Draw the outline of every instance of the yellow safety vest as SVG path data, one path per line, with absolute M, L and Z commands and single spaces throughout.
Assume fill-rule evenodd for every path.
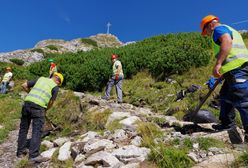
M 224 61 L 220 70 L 220 72 L 222 75 L 226 73 L 227 72 L 242 66 L 245 62 L 248 62 L 248 51 L 240 33 L 234 29 L 226 25 L 223 26 L 225 26 L 231 31 L 232 31 L 233 38 L 232 43 L 232 48 L 228 55 Z M 215 57 L 217 57 L 220 50 L 220 46 L 216 44 L 212 37 L 212 41 Z
M 120 71 L 118 75 L 123 76 L 125 76 L 123 74 L 122 65 L 120 61 L 118 60 L 116 60 L 113 65 L 113 75 L 116 75 L 117 74 L 118 66 L 120 66 Z
M 26 95 L 25 101 L 33 102 L 34 103 L 42 107 L 47 108 L 47 106 L 52 96 L 52 90 L 57 84 L 51 79 L 43 77 L 40 77 L 37 81 L 36 83 L 27 96 Z

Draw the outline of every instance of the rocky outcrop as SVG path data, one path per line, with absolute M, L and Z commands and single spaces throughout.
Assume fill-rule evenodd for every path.
M 71 53 L 75 53 L 80 51 L 85 52 L 92 50 L 96 48 L 118 47 L 123 46 L 123 44 L 116 36 L 109 34 L 98 34 L 85 39 L 91 39 L 96 45 L 91 44 L 84 41 L 83 42 L 81 38 L 70 40 L 70 41 L 50 39 L 48 40 L 43 40 L 37 43 L 34 47 L 35 48 L 21 50 L 17 50 L 12 52 L 0 53 L 0 62 L 4 62 L 13 63 L 9 60 L 14 59 L 19 59 L 25 61 L 24 66 L 29 65 L 32 63 L 40 61 L 44 59 L 46 53 L 66 53 L 70 52 Z
M 14 59 L 19 59 L 24 61 L 25 62 L 24 65 L 28 65 L 32 63 L 37 62 L 43 59 L 44 59 L 44 55 L 42 53 L 36 52 L 32 52 L 32 51 L 28 49 L 26 50 L 19 50 L 11 52 L 4 53 L 0 53 L 0 62 L 4 62 L 13 63 L 9 60 Z

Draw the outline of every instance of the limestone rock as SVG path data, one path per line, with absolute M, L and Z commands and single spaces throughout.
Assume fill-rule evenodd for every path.
M 63 137 L 59 138 L 53 141 L 57 146 L 61 146 L 66 142 L 70 140 L 68 137 Z
M 54 144 L 51 142 L 47 140 L 43 140 L 45 141 L 42 141 L 41 145 L 43 145 L 50 149 L 54 147 Z
M 62 146 L 60 147 L 59 151 L 58 160 L 63 161 L 65 161 L 71 158 L 70 154 L 71 156 L 71 151 L 70 150 L 72 142 L 67 142 Z
M 47 158 L 51 159 L 54 153 L 58 148 L 52 148 L 48 150 L 41 153 L 41 156 Z
M 120 142 L 124 141 L 128 139 L 128 136 L 126 132 L 122 129 L 117 129 L 116 131 L 115 129 L 114 135 L 113 133 L 112 137 L 115 143 L 116 142 Z
M 91 131 L 88 132 L 80 136 L 81 139 L 82 137 L 82 142 L 87 142 L 88 140 L 100 137 L 98 133 Z
M 85 165 L 93 165 L 93 166 L 98 163 L 99 164 L 101 164 L 106 167 L 117 168 L 124 164 L 122 163 L 114 156 L 109 153 L 104 151 L 100 151 L 100 152 L 95 153 L 88 157 L 86 161 L 85 160 Z
M 112 141 L 105 139 L 100 140 L 96 139 L 89 141 L 85 144 L 84 149 L 84 150 L 87 154 L 91 154 L 99 151 L 105 149 L 112 149 L 117 145 L 113 144 L 113 142 Z
M 136 116 L 132 116 L 130 117 L 129 117 L 125 119 L 120 121 L 121 125 L 122 124 L 127 128 L 135 129 L 136 127 L 136 123 L 137 121 L 141 121 L 142 120 L 138 117 Z
M 129 114 L 131 113 L 125 112 L 113 112 L 109 117 L 106 124 L 107 125 L 115 120 L 119 120 L 124 118 L 132 116 Z
M 124 146 L 118 149 L 113 150 L 112 155 L 116 156 L 117 158 L 125 163 L 129 163 L 128 162 L 132 163 L 137 162 L 141 162 L 145 160 L 148 156 L 149 152 L 150 154 L 150 149 L 144 147 L 140 148 L 133 145 L 127 145 L 129 146 Z
M 131 144 L 137 146 L 137 147 L 141 146 L 142 140 L 143 139 L 139 136 L 136 136 L 135 138 L 131 140 Z
M 193 168 L 203 168 L 201 167 L 207 168 L 211 168 L 215 167 L 222 168 L 230 167 L 227 165 L 230 165 L 235 159 L 235 158 L 234 154 L 219 154 L 221 155 L 216 155 L 209 157 L 209 159 L 202 162 L 194 166 Z

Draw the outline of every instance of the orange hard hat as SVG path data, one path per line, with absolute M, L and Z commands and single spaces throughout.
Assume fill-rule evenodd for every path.
M 117 59 L 118 56 L 116 54 L 112 54 L 111 59 L 114 60 L 112 59 Z
M 208 15 L 206 16 L 202 19 L 200 26 L 202 31 L 202 33 L 200 34 L 205 35 L 206 35 L 206 32 L 204 31 L 205 29 L 205 25 L 210 22 L 214 20 L 217 20 L 218 22 L 219 18 L 213 15 Z

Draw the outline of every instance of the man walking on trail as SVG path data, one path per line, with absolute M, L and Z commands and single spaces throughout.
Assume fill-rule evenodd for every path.
M 5 94 L 7 92 L 7 88 L 13 76 L 13 75 L 11 71 L 12 71 L 11 67 L 7 67 L 6 70 L 6 72 L 4 76 L 3 75 L 3 80 L 2 80 L 0 88 L 0 92 L 1 94 Z
M 36 163 L 42 162 L 47 160 L 39 155 L 39 150 L 41 142 L 42 129 L 45 119 L 45 112 L 50 108 L 51 108 L 57 96 L 59 89 L 64 79 L 62 74 L 55 72 L 51 78 L 40 77 L 37 81 L 26 81 L 22 86 L 25 91 L 29 92 L 24 100 L 24 104 L 22 108 L 22 114 L 19 132 L 18 140 L 17 153 L 17 158 L 27 154 L 27 147 L 29 146 L 29 160 L 32 162 L 38 162 Z M 29 145 L 27 145 L 27 135 L 31 121 L 32 119 L 32 136 Z
M 220 114 L 219 118 L 221 122 L 219 125 L 214 125 L 213 128 L 217 130 L 221 130 L 235 128 L 235 114 L 234 107 L 240 112 L 240 114 L 245 132 L 245 142 L 248 142 L 248 62 L 248 51 L 242 38 L 239 32 L 232 28 L 226 25 L 221 24 L 218 17 L 212 15 L 208 15 L 202 19 L 200 26 L 202 30 L 202 35 L 211 36 L 214 49 L 214 53 L 217 60 L 215 65 L 213 69 L 213 75 L 218 78 L 222 77 L 225 81 L 220 91 L 220 95 L 221 105 Z
M 50 79 L 53 75 L 53 73 L 57 72 L 57 65 L 55 64 L 53 59 L 48 59 L 48 60 L 50 63 L 49 75 Z
M 118 59 L 118 56 L 116 54 L 112 54 L 112 57 L 111 57 L 113 65 L 113 71 L 112 76 L 109 80 L 107 84 L 106 90 L 105 92 L 105 96 L 104 96 L 101 98 L 107 100 L 109 99 L 111 90 L 113 85 L 115 85 L 116 89 L 117 97 L 117 101 L 118 103 L 122 103 L 122 83 L 124 76 L 122 68 L 122 64 L 121 63 Z

